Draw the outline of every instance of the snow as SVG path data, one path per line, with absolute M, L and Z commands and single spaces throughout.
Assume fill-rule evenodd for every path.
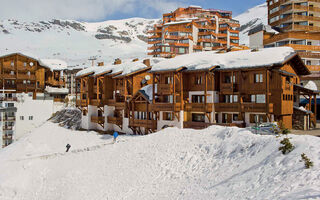
M 131 18 L 122 20 L 113 20 L 96 23 L 82 22 L 64 20 L 60 20 L 61 24 L 67 21 L 71 23 L 76 23 L 82 26 L 84 30 L 78 30 L 66 25 L 65 26 L 51 23 L 53 21 L 35 21 L 31 22 L 20 20 L 0 19 L 0 41 L 1 45 L 0 50 L 0 54 L 6 54 L 9 52 L 29 52 L 39 58 L 47 58 L 58 59 L 66 61 L 69 66 L 83 66 L 89 64 L 88 58 L 93 56 L 100 60 L 111 63 L 114 58 L 118 57 L 122 59 L 130 59 L 147 56 L 147 50 L 148 44 L 138 38 L 147 36 L 147 31 L 152 28 L 155 23 L 160 19 Z M 111 39 L 97 39 L 95 36 L 99 34 L 111 36 Z M 128 43 L 120 38 L 129 38 L 132 40 Z M 3 34 L 3 30 L 9 31 L 9 34 Z
M 294 105 L 294 109 L 296 109 L 300 111 L 304 112 L 308 114 L 313 113 L 311 111 L 305 110 L 307 109 L 302 106 L 299 107 L 295 106 Z
M 69 92 L 68 88 L 58 88 L 54 87 L 46 86 L 45 90 L 47 93 L 54 94 L 68 94 Z
M 140 91 L 145 94 L 148 98 L 149 101 L 152 101 L 153 99 L 153 86 L 154 85 L 150 84 L 148 85 L 147 85 L 141 88 Z M 155 84 L 156 88 L 155 86 L 155 94 L 157 91 L 157 84 Z
M 191 20 L 181 20 L 183 21 L 171 22 L 165 23 L 164 26 L 171 25 L 182 24 L 186 23 L 190 23 L 193 21 Z
M 267 2 L 252 8 L 245 12 L 235 17 L 235 19 L 239 21 L 241 26 L 240 31 L 240 36 L 239 34 L 240 40 L 240 44 L 245 44 L 243 45 L 249 46 L 249 38 L 248 33 L 250 29 L 256 27 L 256 26 L 261 24 L 266 25 L 268 25 L 268 11 Z
M 67 69 L 67 65 L 68 66 L 66 62 L 58 59 L 40 59 L 39 62 L 39 64 L 50 69 L 52 71 L 61 71 Z
M 313 81 L 308 81 L 308 82 L 304 87 L 304 88 L 315 91 L 319 91 L 318 90 L 316 83 Z
M 65 199 L 97 199 L 228 199 L 318 199 L 320 194 L 320 169 L 319 165 L 320 151 L 320 138 L 309 136 L 302 136 L 290 135 L 290 139 L 296 148 L 288 155 L 284 155 L 278 150 L 282 137 L 255 135 L 245 129 L 214 126 L 200 131 L 188 129 L 169 128 L 154 134 L 142 136 L 119 135 L 117 144 L 112 144 L 112 137 L 99 135 L 94 132 L 68 130 L 49 122 L 8 147 L 0 151 L 0 199 L 5 200 L 40 199 L 44 200 Z M 314 163 L 314 167 L 306 170 L 300 156 L 304 152 Z M 65 147 L 68 142 L 71 146 L 70 152 L 65 153 Z
M 277 47 L 275 48 L 270 48 L 260 49 L 259 51 L 253 52 L 250 50 L 238 51 L 226 53 L 217 53 L 213 51 L 196 53 L 184 55 L 179 56 L 172 59 L 166 60 L 154 65 L 152 68 L 152 71 L 175 70 L 184 67 L 190 70 L 206 70 L 216 66 L 218 66 L 222 69 L 227 69 L 247 67 L 255 67 L 270 66 L 274 64 L 280 64 L 295 54 L 295 52 L 292 48 L 288 47 Z

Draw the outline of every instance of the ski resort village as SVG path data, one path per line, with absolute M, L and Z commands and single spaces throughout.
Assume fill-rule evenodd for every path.
M 269 200 L 320 199 L 320 0 L 291 0 L 195 1 L 191 0 L 127 1 L 99 1 L 94 3 L 88 0 L 60 3 L 31 0 L 33 6 L 21 2 L 4 0 L 0 15 L 0 200 L 55 200 L 59 199 L 78 200 L 133 199 L 193 199 L 264 199 Z

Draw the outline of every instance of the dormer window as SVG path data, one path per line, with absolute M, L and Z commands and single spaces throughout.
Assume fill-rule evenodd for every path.
M 202 76 L 199 76 L 195 77 L 195 85 L 201 85 L 202 83 Z

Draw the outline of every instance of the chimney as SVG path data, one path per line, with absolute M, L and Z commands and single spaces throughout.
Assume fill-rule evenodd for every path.
M 134 62 L 135 62 L 139 60 L 140 59 L 136 58 L 131 61 Z
M 120 63 L 122 63 L 121 59 L 117 58 L 116 60 L 115 58 L 114 65 L 122 64 Z
M 104 66 L 104 62 L 98 62 L 98 66 Z
M 144 64 L 149 67 L 151 66 L 150 61 L 150 59 L 145 59 L 144 61 L 143 59 L 143 64 Z

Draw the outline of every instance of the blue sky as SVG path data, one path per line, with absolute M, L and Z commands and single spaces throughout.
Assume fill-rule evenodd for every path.
M 179 7 L 185 7 L 191 5 L 198 5 L 204 8 L 210 8 L 228 10 L 233 11 L 233 17 L 244 12 L 248 9 L 265 2 L 265 0 L 1 0 L 0 15 L 0 19 L 16 19 L 33 20 L 38 19 L 42 20 L 49 19 L 71 19 L 92 22 L 102 21 L 112 19 L 120 19 L 136 17 L 151 18 L 161 18 L 162 14 L 168 12 L 173 11 Z
M 198 5 L 203 7 L 204 8 L 209 8 L 226 10 L 230 10 L 233 12 L 233 16 L 236 16 L 257 5 L 259 5 L 267 1 L 265 0 L 179 0 L 175 1 L 179 6 Z M 150 8 L 149 12 L 139 12 L 139 11 L 135 13 L 123 13 L 119 12 L 106 17 L 105 19 L 119 19 L 133 17 L 153 18 L 157 18 L 161 17 L 162 12 L 160 12 L 156 9 Z M 142 10 L 144 9 L 139 8 Z M 167 10 L 164 11 L 167 12 Z

